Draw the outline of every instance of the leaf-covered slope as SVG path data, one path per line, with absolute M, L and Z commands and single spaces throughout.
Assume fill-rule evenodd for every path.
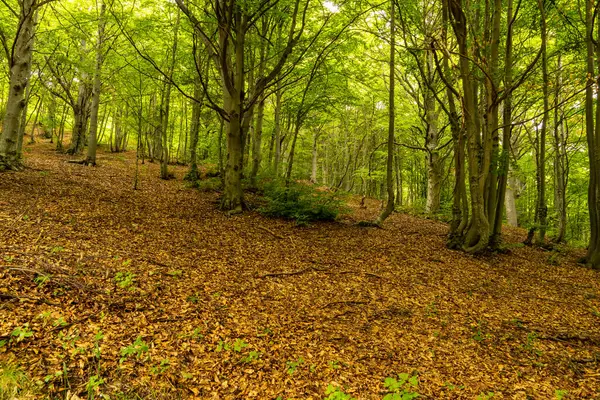
M 379 399 L 385 395 L 383 380 L 401 373 L 418 373 L 418 393 L 429 399 L 473 399 L 483 393 L 495 392 L 494 398 L 552 398 L 557 390 L 567 390 L 572 398 L 598 398 L 600 383 L 600 282 L 598 274 L 575 264 L 575 255 L 515 247 L 510 254 L 479 258 L 445 249 L 445 224 L 394 213 L 381 230 L 356 227 L 354 222 L 376 216 L 380 205 L 373 200 L 366 211 L 351 203 L 355 212 L 339 223 L 319 223 L 303 229 L 250 212 L 230 218 L 215 209 L 216 194 L 186 189 L 181 179 L 186 170 L 174 167 L 178 181 L 158 180 L 158 165 L 146 164 L 140 167 L 140 190 L 133 192 L 134 154 L 115 155 L 99 152 L 97 169 L 70 164 L 44 144 L 32 146 L 25 172 L 0 174 L 0 335 L 5 342 L 0 349 L 0 362 L 20 365 L 34 383 L 40 381 L 40 392 L 57 394 L 119 393 L 154 398 L 283 399 L 323 399 L 329 383 L 358 399 Z

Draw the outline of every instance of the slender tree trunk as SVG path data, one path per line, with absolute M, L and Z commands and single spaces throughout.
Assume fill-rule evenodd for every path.
M 315 133 L 313 140 L 312 152 L 311 171 L 311 175 L 310 182 L 314 184 L 318 183 L 317 182 L 318 164 L 318 143 L 319 133 Z
M 264 112 L 266 99 L 264 93 L 259 100 L 255 127 L 253 131 L 254 135 L 252 143 L 253 144 L 252 153 L 252 166 L 250 176 L 250 182 L 251 186 L 256 186 L 256 180 L 260 167 L 262 159 L 262 143 L 264 119 Z M 258 77 L 264 75 L 266 59 L 266 45 L 264 41 L 261 41 L 260 48 Z M 262 36 L 266 37 L 268 32 L 269 24 L 264 18 L 262 24 Z
M 586 258 L 588 263 L 595 269 L 600 269 L 600 167 L 600 98 L 596 97 L 596 119 L 594 128 L 594 118 L 593 114 L 594 110 L 593 81 L 589 81 L 586 93 L 586 132 L 588 141 L 590 168 L 590 183 L 588 195 L 588 205 L 590 212 L 590 241 Z M 586 10 L 586 15 L 588 38 L 587 36 L 588 64 L 588 79 L 592 79 L 596 75 L 596 85 L 600 84 L 600 76 L 594 74 L 594 56 L 596 57 L 597 67 L 600 71 L 600 46 L 596 45 L 594 54 L 593 31 L 593 21 L 597 20 L 596 32 L 599 38 L 600 19 L 594 15 L 592 2 L 588 0 Z
M 220 121 L 220 125 L 218 135 L 218 147 L 219 167 L 219 171 L 221 175 L 222 179 L 224 179 L 224 166 L 223 145 L 223 139 L 224 127 L 225 123 L 223 119 L 221 117 Z
M 598 183 L 595 171 L 597 170 L 596 139 L 594 128 L 594 95 L 595 73 L 594 58 L 595 54 L 593 33 L 594 29 L 594 6 L 593 2 L 588 0 L 586 3 L 586 32 L 587 66 L 586 99 L 585 103 L 586 125 L 586 134 L 588 149 L 588 155 L 590 175 L 588 190 L 588 207 L 590 219 L 590 240 L 586 257 L 587 262 L 596 268 L 600 266 L 600 257 L 599 234 L 598 230 L 600 226 L 598 219 L 599 216 L 596 202 L 598 197 Z
M 295 151 L 297 140 L 302 123 L 301 120 L 297 120 L 295 125 L 291 144 L 286 173 L 285 179 L 287 184 L 289 184 L 291 180 L 293 166 Z
M 105 9 L 106 7 L 103 1 L 99 4 L 100 10 L 98 25 L 98 34 L 96 48 L 96 59 L 93 82 L 90 123 L 88 146 L 87 155 L 84 164 L 95 166 L 96 164 L 97 138 L 98 130 L 98 118 L 100 101 L 101 87 L 101 75 L 103 59 L 103 48 L 105 21 Z
M 440 159 L 438 150 L 439 138 L 439 133 L 437 124 L 438 114 L 435 108 L 435 103 L 432 97 L 429 95 L 425 102 L 425 112 L 428 123 L 426 143 L 427 153 L 426 157 L 427 161 L 427 191 L 425 213 L 434 213 L 439 211 L 440 205 L 441 177 L 441 170 Z
M 395 194 L 394 189 L 393 169 L 394 165 L 395 127 L 395 49 L 396 45 L 395 40 L 395 8 L 394 6 L 395 0 L 390 0 L 390 52 L 389 75 L 389 103 L 387 153 L 386 174 L 387 202 L 386 206 L 374 222 L 375 225 L 380 226 L 394 210 L 394 198 Z
M 17 153 L 22 155 L 23 144 L 24 140 L 25 133 L 28 120 L 28 116 L 29 104 L 31 99 L 32 93 L 32 86 L 28 81 L 26 90 L 25 92 L 24 105 L 23 109 L 21 113 L 19 127 L 18 132 Z
M 553 240 L 557 243 L 563 242 L 565 238 L 567 223 L 567 204 L 566 200 L 567 176 L 568 172 L 567 167 L 566 140 L 563 130 L 562 114 L 560 104 L 560 94 L 562 87 L 562 67 L 561 56 L 559 53 L 557 61 L 557 68 L 554 99 L 554 146 L 555 158 L 554 162 L 555 166 L 555 205 L 557 225 L 557 233 Z
M 31 144 L 35 143 L 35 134 L 36 126 L 38 125 L 39 117 L 43 104 L 44 100 L 44 95 L 43 92 L 37 103 L 35 109 L 34 107 L 35 115 L 34 120 L 32 126 L 29 144 Z
M 74 121 L 70 145 L 67 154 L 73 155 L 81 153 L 84 147 L 85 143 L 84 137 L 87 124 L 87 115 L 86 117 L 89 97 L 88 76 L 86 72 L 82 70 L 79 83 L 77 102 L 73 105 Z M 81 43 L 82 50 L 85 51 L 86 41 L 83 39 Z
M 168 71 L 168 78 L 165 82 L 165 86 L 163 94 L 163 98 L 161 104 L 161 135 L 160 139 L 161 143 L 161 158 L 160 175 L 161 179 L 169 179 L 170 177 L 168 170 L 169 157 L 168 134 L 170 112 L 171 90 L 172 86 L 171 82 L 173 75 L 175 66 L 178 43 L 178 34 L 180 19 L 180 11 L 178 8 L 174 31 L 174 37 L 169 68 Z
M 49 104 L 46 110 L 47 114 L 46 113 L 47 122 L 45 128 L 45 138 L 50 139 L 50 143 L 53 143 L 53 141 L 56 129 L 56 97 L 51 95 Z
M 204 93 L 199 76 L 196 76 L 194 83 L 194 98 L 198 101 L 194 101 L 192 105 L 192 120 L 190 126 L 190 169 L 185 179 L 191 182 L 195 182 L 199 180 L 200 177 L 198 172 L 197 159 L 197 151 L 199 135 L 201 108 L 201 102 L 203 98 L 203 93 Z
M 251 186 L 256 186 L 256 180 L 262 159 L 261 153 L 262 149 L 263 124 L 264 120 L 265 99 L 263 95 L 259 101 L 257 113 L 256 123 L 254 131 L 253 145 L 252 154 L 252 167 L 250 177 Z
M 518 215 L 516 205 L 516 197 L 515 192 L 517 181 L 515 177 L 509 172 L 508 181 L 506 187 L 505 202 L 506 216 L 508 225 L 515 227 L 519 226 L 518 225 Z
M 512 132 L 512 93 L 508 92 L 504 101 L 503 108 L 503 124 L 502 151 L 499 157 L 499 164 L 496 170 L 498 176 L 497 181 L 498 189 L 494 204 L 489 205 L 496 207 L 493 209 L 494 215 L 492 229 L 492 234 L 490 240 L 490 248 L 495 249 L 500 246 L 503 214 L 507 190 L 508 178 L 510 170 L 510 147 Z M 505 89 L 511 91 L 513 83 L 512 80 L 512 67 L 513 59 L 512 55 L 513 17 L 513 0 L 507 0 L 507 29 L 505 51 L 505 58 L 504 75 Z M 506 209 L 510 225 L 517 226 L 516 207 L 514 203 L 514 194 L 511 190 L 512 197 L 507 198 L 512 201 Z M 495 185 L 494 179 L 491 186 Z
M 101 144 L 104 139 L 104 136 L 106 132 L 107 122 L 110 117 L 110 110 L 106 107 L 99 121 L 98 126 L 99 124 L 97 140 L 97 144 Z
M 498 126 L 499 116 L 498 91 L 500 79 L 499 78 L 499 58 L 500 24 L 502 9 L 502 0 L 494 0 L 493 13 L 491 27 L 490 58 L 488 73 L 485 81 L 486 97 L 486 106 L 484 115 L 486 124 L 484 134 L 484 152 L 482 170 L 482 182 L 485 186 L 481 188 L 487 192 L 483 195 L 486 203 L 486 216 L 491 229 L 490 236 L 493 240 L 493 230 L 495 226 L 496 214 L 498 206 L 502 207 L 502 200 L 498 198 L 498 188 L 500 168 L 497 161 L 500 159 L 499 148 L 499 131 Z
M 464 234 L 468 221 L 468 208 L 466 187 L 465 180 L 465 152 L 464 133 L 461 127 L 455 101 L 455 96 L 453 92 L 454 79 L 449 64 L 449 57 L 445 52 L 442 60 L 443 66 L 443 73 L 445 77 L 446 85 L 446 98 L 448 102 L 448 107 L 450 126 L 452 135 L 454 159 L 455 179 L 455 184 L 453 190 L 453 196 L 452 219 L 448 236 L 447 245 L 449 248 L 456 249 L 460 248 L 464 240 Z M 448 45 L 447 31 L 449 23 L 449 15 L 448 0 L 444 0 L 443 5 L 443 39 L 446 46 Z
M 61 152 L 64 150 L 63 144 L 65 125 L 68 109 L 67 105 L 63 103 L 63 107 L 62 114 L 58 133 L 56 151 Z
M 278 178 L 280 174 L 281 141 L 281 119 L 282 97 L 283 94 L 281 89 L 281 85 L 278 81 L 277 86 L 276 97 L 276 101 L 274 113 L 275 113 L 274 118 L 275 120 L 274 137 L 275 150 L 274 155 L 274 173 L 276 178 Z
M 439 111 L 436 106 L 435 91 L 434 87 L 435 83 L 435 72 L 433 51 L 424 51 L 423 65 L 421 75 L 425 83 L 423 98 L 424 114 L 426 124 L 425 141 L 427 172 L 427 188 L 425 213 L 434 213 L 438 212 L 440 207 L 441 185 L 441 163 L 438 146 L 439 146 Z
M 548 64 L 547 57 L 547 38 L 546 15 L 545 5 L 543 0 L 538 0 L 538 6 L 540 10 L 541 18 L 542 73 L 543 77 L 543 101 L 544 107 L 542 125 L 540 130 L 539 155 L 539 194 L 538 205 L 539 227 L 538 235 L 536 241 L 537 245 L 542 245 L 544 242 L 547 225 L 546 181 L 545 177 L 546 149 L 546 134 L 549 121 L 549 95 L 548 91 L 549 87 Z

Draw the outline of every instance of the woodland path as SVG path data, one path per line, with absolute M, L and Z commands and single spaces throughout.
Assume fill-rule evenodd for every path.
M 419 373 L 419 393 L 426 399 L 475 399 L 482 393 L 494 392 L 494 399 L 552 399 L 557 389 L 568 390 L 571 399 L 600 399 L 600 274 L 577 265 L 574 252 L 550 252 L 515 246 L 509 255 L 474 257 L 444 248 L 446 224 L 402 214 L 393 214 L 382 229 L 359 228 L 353 223 L 379 212 L 375 201 L 366 212 L 353 204 L 354 213 L 338 223 L 320 223 L 301 229 L 290 222 L 265 218 L 252 211 L 230 218 L 216 209 L 217 193 L 188 189 L 181 180 L 186 168 L 172 167 L 178 180 L 160 181 L 157 164 L 140 165 L 140 190 L 132 190 L 135 167 L 134 152 L 114 155 L 100 151 L 96 168 L 65 163 L 67 156 L 56 154 L 48 143 L 27 147 L 25 172 L 0 174 L 0 337 L 28 324 L 33 335 L 0 347 L 0 361 L 20 364 L 34 382 L 47 377 L 42 391 L 59 396 L 68 390 L 85 398 L 88 377 L 98 374 L 105 380 L 98 392 L 150 398 L 255 399 L 323 399 L 329 383 L 360 399 L 381 399 L 385 393 L 382 379 L 402 373 Z M 138 341 L 139 357 L 132 355 L 120 362 L 121 351 L 139 338 L 149 346 L 146 352 Z M 136 274 L 130 287 L 119 288 L 114 280 L 118 272 Z M 523 232 L 511 231 L 509 239 L 520 242 Z M 99 347 L 99 360 L 94 356 L 96 343 Z M 94 339 L 100 330 L 104 338 Z

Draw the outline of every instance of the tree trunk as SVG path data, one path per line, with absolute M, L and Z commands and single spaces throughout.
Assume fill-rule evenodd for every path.
M 10 62 L 9 93 L 0 141 L 0 170 L 19 170 L 22 166 L 21 156 L 17 149 L 18 135 L 20 118 L 24 105 L 24 94 L 30 77 L 35 29 L 35 0 L 24 0 L 19 3 L 21 7 L 17 34 L 13 47 L 13 58 Z
M 516 191 L 517 179 L 509 172 L 508 181 L 506 186 L 505 195 L 505 206 L 507 222 L 509 226 L 518 227 L 518 215 L 516 205 L 516 196 L 515 189 Z
M 469 179 L 471 199 L 471 211 L 472 215 L 470 225 L 464 238 L 463 249 L 468 252 L 476 252 L 484 250 L 488 246 L 489 234 L 489 225 L 485 211 L 483 185 L 486 180 L 480 165 L 480 160 L 483 160 L 479 128 L 477 119 L 479 114 L 477 109 L 476 92 L 473 83 L 473 78 L 469 65 L 469 53 L 467 45 L 467 20 L 460 3 L 452 0 L 450 10 L 453 17 L 452 22 L 459 47 L 460 60 L 459 64 L 464 96 L 464 124 L 466 129 Z
M 297 140 L 301 127 L 302 121 L 297 120 L 295 125 L 294 130 L 288 161 L 286 175 L 285 177 L 286 185 L 290 183 L 291 179 L 294 159 L 295 151 Z
M 538 206 L 539 228 L 538 235 L 536 241 L 537 245 L 542 245 L 544 242 L 547 225 L 546 181 L 545 176 L 546 144 L 546 135 L 549 119 L 549 103 L 548 94 L 549 83 L 547 53 L 547 38 L 546 15 L 545 5 L 543 0 L 538 0 L 538 6 L 540 10 L 541 18 L 542 73 L 543 77 L 543 101 L 544 107 L 542 125 L 540 130 L 539 155 L 539 193 Z
M 502 0 L 494 0 L 494 4 L 491 27 L 490 58 L 488 73 L 485 80 L 486 96 L 485 120 L 483 164 L 481 170 L 482 176 L 481 181 L 485 186 L 481 188 L 486 192 L 483 197 L 486 203 L 486 215 L 491 231 L 491 238 L 494 238 L 493 231 L 495 224 L 497 209 L 502 207 L 503 193 L 501 198 L 498 197 L 498 184 L 501 179 L 499 176 L 501 172 L 498 161 L 500 159 L 499 150 L 499 131 L 498 127 L 499 115 L 498 92 L 500 79 L 499 78 L 499 52 L 501 11 Z
M 425 146 L 427 153 L 427 191 L 425 213 L 435 213 L 439 211 L 440 205 L 441 181 L 441 169 L 439 152 L 438 148 L 439 142 L 439 130 L 438 125 L 439 113 L 437 109 L 432 86 L 434 79 L 433 53 L 430 51 L 425 52 L 426 74 L 423 78 L 428 80 L 427 88 L 424 95 L 425 118 L 427 127 L 425 142 Z
M 195 182 L 199 180 L 200 177 L 198 172 L 197 159 L 197 151 L 199 135 L 200 121 L 203 93 L 204 93 L 199 76 L 196 76 L 194 83 L 194 98 L 195 100 L 192 105 L 192 119 L 190 127 L 190 169 L 185 178 L 187 180 L 191 182 Z
M 555 206 L 557 225 L 556 229 L 557 233 L 553 240 L 557 243 L 563 242 L 565 238 L 567 223 L 567 209 L 566 194 L 568 174 L 567 166 L 568 160 L 566 152 L 566 138 L 563 127 L 563 117 L 562 113 L 560 94 L 562 87 L 562 76 L 561 72 L 562 68 L 561 56 L 559 53 L 557 61 L 557 67 L 554 102 L 554 146 L 555 158 L 554 162 L 555 168 Z
M 251 186 L 256 186 L 256 180 L 260 166 L 262 158 L 261 152 L 262 148 L 263 125 L 264 119 L 265 98 L 263 97 L 259 100 L 256 122 L 254 133 L 252 155 L 252 167 L 250 176 L 250 180 Z
M 90 123 L 88 146 L 87 155 L 84 164 L 95 166 L 96 164 L 97 139 L 98 129 L 98 118 L 100 101 L 101 87 L 101 72 L 103 60 L 103 49 L 105 17 L 105 5 L 102 1 L 100 5 L 100 11 L 98 25 L 98 33 L 96 49 L 96 59 L 93 82 Z
M 274 143 L 275 147 L 274 158 L 274 169 L 275 179 L 279 178 L 281 151 L 281 119 L 282 97 L 283 93 L 282 92 L 280 83 L 278 82 L 277 86 L 276 97 L 276 103 L 274 113 L 275 124 L 274 133 Z
M 56 151 L 61 152 L 64 150 L 63 144 L 65 125 L 68 109 L 67 105 L 65 104 L 64 103 L 63 107 L 61 119 L 59 129 L 57 136 L 57 142 Z
M 32 88 L 28 80 L 26 91 L 25 89 L 24 105 L 21 113 L 18 131 L 17 154 L 22 155 L 22 151 L 25 133 L 28 120 L 29 103 L 31 99 L 31 94 Z
M 317 183 L 318 163 L 318 139 L 319 135 L 317 132 L 314 136 L 312 150 L 311 173 L 310 183 L 316 184 Z
M 75 105 L 73 105 L 74 119 L 71 141 L 67 154 L 73 155 L 81 153 L 85 144 L 85 134 L 87 123 L 87 114 L 89 96 L 88 77 L 87 73 L 83 70 L 80 77 L 78 92 L 78 96 Z M 81 43 L 82 50 L 85 50 L 86 44 L 85 38 Z
M 32 127 L 29 144 L 31 144 L 35 143 L 35 131 L 39 121 L 39 115 L 42 109 L 43 104 L 44 100 L 44 94 L 42 91 L 42 94 L 37 103 L 34 109 L 35 115 Z
M 386 175 L 387 198 L 387 202 L 386 206 L 374 222 L 375 225 L 380 226 L 394 210 L 395 205 L 394 196 L 395 196 L 393 175 L 394 161 L 395 131 L 395 49 L 396 45 L 395 40 L 395 0 L 390 0 L 390 48 L 389 79 L 388 131 L 387 150 Z
M 600 98 L 596 97 L 596 119 L 594 128 L 593 112 L 594 102 L 592 81 L 586 91 L 586 128 L 588 139 L 590 166 L 590 185 L 589 190 L 588 203 L 590 210 L 590 223 L 591 227 L 590 244 L 588 247 L 587 261 L 594 269 L 600 269 L 600 167 Z M 588 77 L 594 77 L 594 55 L 596 58 L 598 71 L 600 68 L 600 46 L 596 45 L 596 53 L 594 54 L 594 45 L 592 36 L 593 32 L 593 22 L 595 18 L 598 23 L 596 30 L 599 36 L 600 20 L 592 12 L 592 2 L 587 2 L 588 26 L 588 72 Z M 600 77 L 596 73 L 596 85 L 600 84 Z M 590 114 L 588 117 L 588 110 Z
M 505 51 L 505 59 L 504 74 L 505 90 L 508 90 L 503 105 L 503 126 L 502 151 L 499 157 L 499 164 L 496 170 L 498 176 L 497 181 L 498 189 L 495 198 L 495 203 L 489 206 L 495 206 L 492 228 L 492 234 L 490 240 L 490 246 L 493 250 L 500 246 L 503 214 L 506 204 L 506 213 L 510 225 L 517 226 L 516 207 L 514 193 L 511 188 L 510 195 L 507 197 L 507 190 L 510 168 L 510 148 L 512 132 L 512 67 L 513 59 L 512 54 L 513 18 L 513 0 L 507 0 L 507 29 Z M 496 184 L 492 179 L 492 185 Z
M 174 31 L 174 37 L 169 68 L 168 71 L 168 79 L 165 80 L 165 86 L 161 103 L 161 107 L 160 111 L 161 115 L 161 136 L 160 140 L 161 144 L 161 154 L 160 177 L 162 179 L 169 179 L 170 177 L 168 170 L 169 157 L 168 134 L 170 112 L 171 90 L 172 86 L 171 82 L 173 75 L 175 66 L 178 43 L 178 34 L 180 18 L 180 12 L 178 8 Z
M 241 21 L 241 11 L 237 6 L 233 16 L 237 29 L 233 47 L 235 63 L 234 76 L 231 87 L 224 86 L 224 109 L 229 117 L 226 126 L 227 148 L 228 152 L 225 170 L 224 192 L 221 201 L 221 209 L 226 210 L 233 214 L 242 212 L 243 204 L 243 193 L 241 184 L 243 164 L 243 120 L 244 116 L 243 111 L 242 94 L 244 90 L 244 52 L 245 30 Z M 220 35 L 228 36 L 227 32 L 220 31 Z M 229 40 L 226 36 L 221 40 Z
M 443 72 L 446 84 L 446 96 L 448 103 L 448 111 L 453 144 L 455 177 L 455 184 L 453 191 L 452 222 L 451 222 L 447 242 L 447 246 L 453 249 L 457 249 L 461 247 L 464 239 L 464 234 L 468 221 L 468 208 L 465 178 L 465 154 L 464 133 L 461 127 L 455 101 L 454 86 L 454 81 L 449 64 L 449 55 L 445 52 L 442 60 L 443 66 Z M 448 43 L 447 30 L 449 22 L 449 10 L 447 0 L 443 1 L 443 39 L 446 47 Z

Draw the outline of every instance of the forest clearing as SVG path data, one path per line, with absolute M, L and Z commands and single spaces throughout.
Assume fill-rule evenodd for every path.
M 383 379 L 405 373 L 418 378 L 418 387 L 406 387 L 424 399 L 489 399 L 506 399 L 600 399 L 600 282 L 598 272 L 575 264 L 582 253 L 565 248 L 549 251 L 515 244 L 523 241 L 527 231 L 515 228 L 507 233 L 508 254 L 474 256 L 445 248 L 447 224 L 398 213 L 392 214 L 383 229 L 357 227 L 356 222 L 378 215 L 379 201 L 370 200 L 366 211 L 350 200 L 352 212 L 337 222 L 314 223 L 307 227 L 249 212 L 229 217 L 217 209 L 218 193 L 188 189 L 181 179 L 187 169 L 173 166 L 177 180 L 159 180 L 157 163 L 140 165 L 139 190 L 133 190 L 136 154 L 99 152 L 99 167 L 91 168 L 65 162 L 73 157 L 57 154 L 47 142 L 25 148 L 29 169 L 1 175 L 0 183 L 0 266 L 0 334 L 5 342 L 0 349 L 2 366 L 19 367 L 26 378 L 22 400 L 48 394 L 52 398 L 80 398 L 153 399 L 314 399 L 351 397 L 326 397 L 330 385 L 357 399 L 380 399 L 387 394 Z

